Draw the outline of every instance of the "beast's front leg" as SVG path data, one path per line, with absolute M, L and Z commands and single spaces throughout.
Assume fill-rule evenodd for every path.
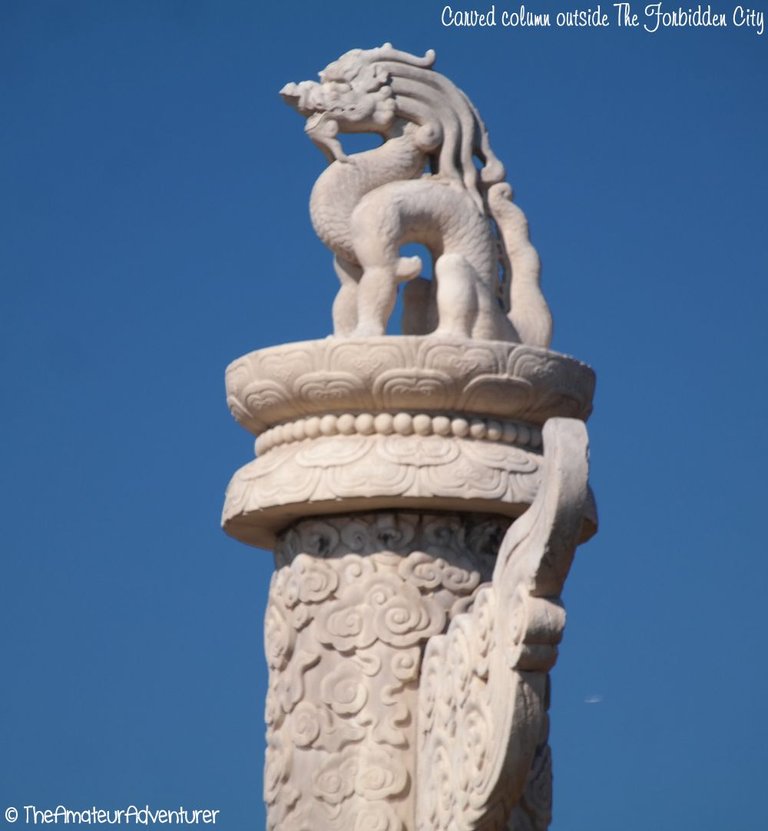
M 421 272 L 422 265 L 420 257 L 396 257 L 394 263 L 366 267 L 361 278 L 357 294 L 357 305 L 358 325 L 352 334 L 356 337 L 373 337 L 385 334 L 386 327 L 395 305 L 398 287 L 400 283 L 417 277 Z
M 351 220 L 352 238 L 356 256 L 363 269 L 357 291 L 357 326 L 352 334 L 357 337 L 371 337 L 385 334 L 388 321 L 394 308 L 399 284 L 416 277 L 421 273 L 422 263 L 419 257 L 399 257 L 399 246 L 403 237 L 402 221 L 397 204 L 379 195 L 370 194 L 356 207 Z

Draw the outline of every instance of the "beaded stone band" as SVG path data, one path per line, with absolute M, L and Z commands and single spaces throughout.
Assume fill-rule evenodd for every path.
M 266 431 L 255 440 L 255 452 L 261 456 L 277 446 L 305 440 L 342 435 L 414 435 L 425 436 L 434 435 L 501 442 L 535 450 L 541 448 L 541 431 L 537 426 L 518 421 L 505 421 L 472 417 L 400 412 L 396 414 L 382 413 L 374 415 L 370 413 L 315 416 L 281 424 Z

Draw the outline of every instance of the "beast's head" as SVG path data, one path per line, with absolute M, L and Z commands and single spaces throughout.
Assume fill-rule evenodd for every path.
M 388 139 L 393 133 L 393 125 L 411 122 L 423 127 L 422 134 L 434 138 L 429 144 L 431 169 L 436 175 L 463 185 L 482 209 L 482 190 L 491 184 L 503 181 L 504 167 L 491 150 L 483 123 L 471 102 L 451 81 L 432 69 L 436 54 L 430 49 L 422 58 L 397 50 L 387 43 L 375 49 L 349 51 L 320 72 L 320 82 L 305 81 L 286 85 L 281 91 L 284 100 L 307 119 L 305 130 L 331 161 L 347 158 L 336 135 L 343 133 L 374 132 Z
M 369 50 L 356 49 L 346 53 L 319 73 L 320 83 L 309 81 L 287 84 L 280 93 L 285 101 L 307 119 L 305 130 L 310 137 L 331 160 L 346 158 L 336 135 L 340 132 L 347 133 L 371 132 L 386 135 L 394 122 L 396 109 L 388 70 L 380 62 L 382 55 L 394 52 L 388 43 L 379 49 Z

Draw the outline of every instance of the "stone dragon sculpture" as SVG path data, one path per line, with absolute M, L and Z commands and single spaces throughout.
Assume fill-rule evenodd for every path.
M 336 336 L 368 337 L 384 334 L 396 301 L 399 284 L 404 283 L 403 333 L 446 335 L 517 342 L 548 348 L 551 338 L 552 318 L 539 286 L 540 260 L 529 240 L 526 217 L 514 203 L 503 165 L 490 148 L 486 128 L 472 103 L 460 89 L 433 68 L 434 50 L 419 58 L 385 44 L 377 49 L 349 51 L 320 72 L 320 83 L 309 81 L 284 86 L 280 95 L 306 119 L 306 132 L 331 162 L 315 183 L 310 202 L 312 222 L 319 237 L 333 251 L 335 269 L 341 284 L 332 310 Z M 384 140 L 378 148 L 346 156 L 337 135 L 341 133 L 376 133 Z M 423 278 L 421 258 L 400 256 L 401 246 L 410 243 L 423 244 L 432 255 L 434 280 Z
M 540 265 L 528 228 L 476 109 L 461 90 L 433 69 L 434 51 L 418 57 L 384 46 L 347 52 L 320 72 L 320 81 L 286 85 L 280 93 L 307 120 L 305 131 L 330 161 L 311 191 L 310 210 L 315 231 L 332 252 L 340 286 L 333 308 L 335 338 L 302 345 L 244 357 L 227 374 L 235 416 L 257 436 L 257 454 L 228 495 L 229 532 L 260 545 L 266 528 L 273 532 L 276 563 L 266 616 L 265 643 L 270 670 L 265 788 L 269 831 L 545 831 L 551 819 L 551 767 L 548 740 L 549 677 L 566 619 L 560 597 L 576 547 L 594 532 L 594 509 L 588 485 L 587 418 L 594 376 L 583 364 L 549 351 L 552 317 L 539 287 Z M 572 394 L 553 401 L 558 366 L 588 386 L 583 410 L 574 411 Z M 352 133 L 377 133 L 383 142 L 374 149 L 346 155 L 338 136 Z M 403 283 L 403 334 L 429 337 L 383 338 Z M 426 247 L 433 261 L 432 274 L 424 276 L 422 259 L 401 250 L 412 242 Z

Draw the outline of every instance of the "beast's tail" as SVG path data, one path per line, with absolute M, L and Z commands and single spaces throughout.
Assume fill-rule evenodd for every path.
M 546 348 L 550 345 L 552 333 L 552 317 L 547 303 L 540 289 L 540 261 L 537 251 L 530 242 L 527 220 L 522 210 L 512 202 L 512 187 L 506 181 L 492 185 L 488 190 L 488 202 L 491 214 L 499 229 L 502 239 L 502 256 L 505 274 L 502 301 L 505 311 L 518 334 L 522 343 Z

